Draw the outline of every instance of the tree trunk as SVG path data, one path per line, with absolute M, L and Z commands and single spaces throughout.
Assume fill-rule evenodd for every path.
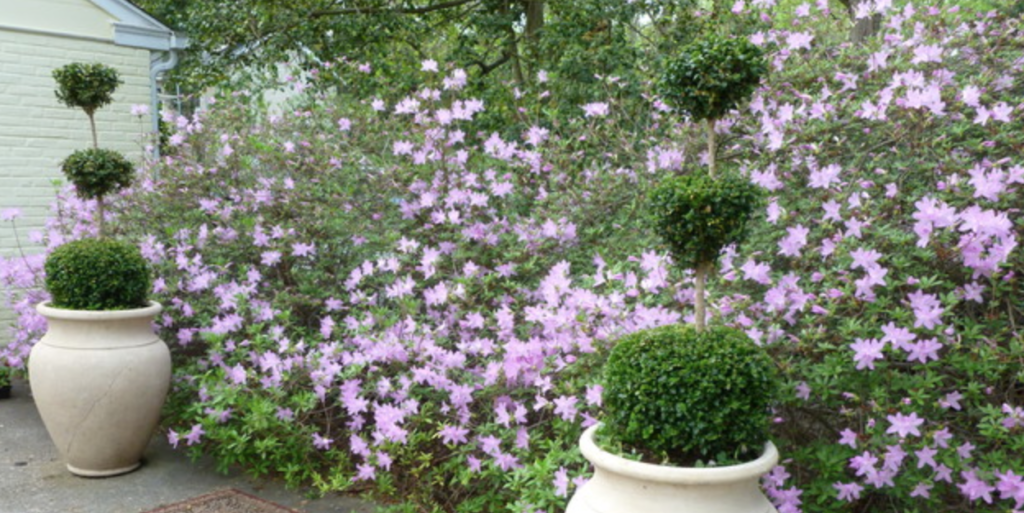
M 106 233 L 104 215 L 105 208 L 103 199 L 102 195 L 96 198 L 97 204 L 95 215 L 99 235 L 100 239 L 106 237 Z
M 715 123 L 715 119 L 706 119 L 706 127 L 708 143 L 709 175 L 713 178 L 715 177 L 716 169 L 716 155 L 717 149 L 716 144 Z
M 858 5 L 867 0 L 840 0 L 847 10 L 851 20 L 855 24 L 851 29 L 849 38 L 852 43 L 858 44 L 862 43 L 879 32 L 881 28 L 882 15 L 876 14 L 860 19 L 855 19 L 855 12 Z
M 97 131 L 94 118 L 94 113 L 87 110 L 86 113 L 88 117 L 90 123 L 91 133 L 92 135 L 93 147 L 98 150 L 98 140 Z
M 706 324 L 706 302 L 705 295 L 707 278 L 713 265 L 709 263 L 702 263 L 697 265 L 695 271 L 696 275 L 695 308 L 695 323 L 697 332 L 700 333 L 704 331 Z
M 545 0 L 526 0 L 525 8 L 526 18 L 525 34 L 527 41 L 531 44 L 535 44 L 539 39 L 541 31 L 544 25 L 544 18 Z

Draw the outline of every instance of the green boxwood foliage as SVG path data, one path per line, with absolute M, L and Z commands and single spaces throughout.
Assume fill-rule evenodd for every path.
M 74 152 L 62 164 L 62 171 L 75 186 L 79 197 L 90 199 L 101 198 L 107 194 L 128 186 L 134 177 L 134 167 L 128 159 L 118 152 L 111 150 L 93 148 Z
M 613 444 L 640 452 L 649 458 L 682 465 L 713 459 L 720 464 L 751 460 L 759 456 L 769 433 L 769 410 L 778 388 L 778 378 L 769 356 L 740 330 L 724 327 L 711 327 L 700 334 L 688 325 L 669 325 L 634 333 L 622 338 L 612 350 L 605 368 L 605 425 L 602 432 Z
M 730 244 L 742 241 L 746 235 L 748 221 L 761 204 L 762 197 L 758 187 L 745 178 L 734 175 L 725 175 L 715 179 L 703 172 L 668 178 L 652 192 L 649 207 L 654 229 L 668 246 L 677 265 L 693 268 L 716 261 L 721 249 Z
M 98 109 L 112 102 L 112 96 L 119 85 L 123 83 L 117 70 L 99 63 L 88 64 L 84 63 L 71 63 L 53 71 L 53 76 L 58 86 L 55 93 L 59 101 L 70 108 L 82 108 L 89 116 Z
M 659 84 L 660 92 L 670 104 L 689 114 L 696 121 L 719 119 L 750 96 L 767 70 L 767 64 L 761 49 L 743 38 L 726 38 L 715 35 L 709 35 L 686 46 L 667 62 Z
M 55 249 L 48 257 L 45 263 L 45 284 L 52 297 L 52 307 L 81 310 L 123 310 L 147 306 L 147 298 L 152 286 L 150 270 L 138 247 L 122 241 L 107 239 L 82 239 L 67 243 Z

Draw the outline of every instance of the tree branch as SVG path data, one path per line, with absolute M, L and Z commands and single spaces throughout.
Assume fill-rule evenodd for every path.
M 449 9 L 476 1 L 477 0 L 450 0 L 450 1 L 422 7 L 410 8 L 396 8 L 392 9 L 386 8 L 343 8 L 322 10 L 311 13 L 311 17 L 318 17 L 338 15 L 359 14 L 377 14 L 382 13 L 405 14 L 423 14 L 439 10 Z
M 501 57 L 494 62 L 490 64 L 488 64 L 482 61 L 474 61 L 471 63 L 480 67 L 482 75 L 486 75 L 507 62 L 513 57 L 507 53 L 503 53 L 502 57 Z

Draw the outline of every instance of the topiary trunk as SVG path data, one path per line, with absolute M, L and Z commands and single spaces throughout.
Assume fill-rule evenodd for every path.
M 696 275 L 695 310 L 695 323 L 697 332 L 699 333 L 704 331 L 706 324 L 706 301 L 705 297 L 706 289 L 706 281 L 708 277 L 713 269 L 713 264 L 709 263 L 700 263 L 695 270 Z
M 709 175 L 714 178 L 716 170 L 716 150 L 717 152 L 715 136 L 715 119 L 710 118 L 706 120 L 706 127 L 708 142 Z

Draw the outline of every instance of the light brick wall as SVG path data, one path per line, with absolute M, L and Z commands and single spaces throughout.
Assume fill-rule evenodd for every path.
M 63 178 L 59 168 L 60 162 L 75 150 L 90 147 L 91 141 L 88 119 L 80 109 L 70 109 L 59 103 L 54 94 L 53 70 L 71 62 L 101 62 L 117 69 L 124 83 L 115 94 L 115 102 L 96 113 L 99 145 L 103 147 L 120 151 L 137 163 L 142 157 L 142 132 L 149 132 L 150 120 L 147 115 L 140 119 L 130 114 L 130 105 L 150 103 L 149 51 L 123 47 L 97 41 L 4 30 L 0 28 L 0 210 L 19 207 L 24 215 L 17 221 L 19 242 L 30 251 L 40 251 L 28 242 L 28 232 L 42 229 L 49 214 L 55 191 L 52 181 Z M 8 257 L 17 253 L 14 233 L 9 222 L 1 222 L 0 227 L 0 256 Z M 6 326 L 10 318 L 8 313 L 0 311 L 0 325 Z M 0 343 L 6 339 L 6 329 L 0 329 Z

